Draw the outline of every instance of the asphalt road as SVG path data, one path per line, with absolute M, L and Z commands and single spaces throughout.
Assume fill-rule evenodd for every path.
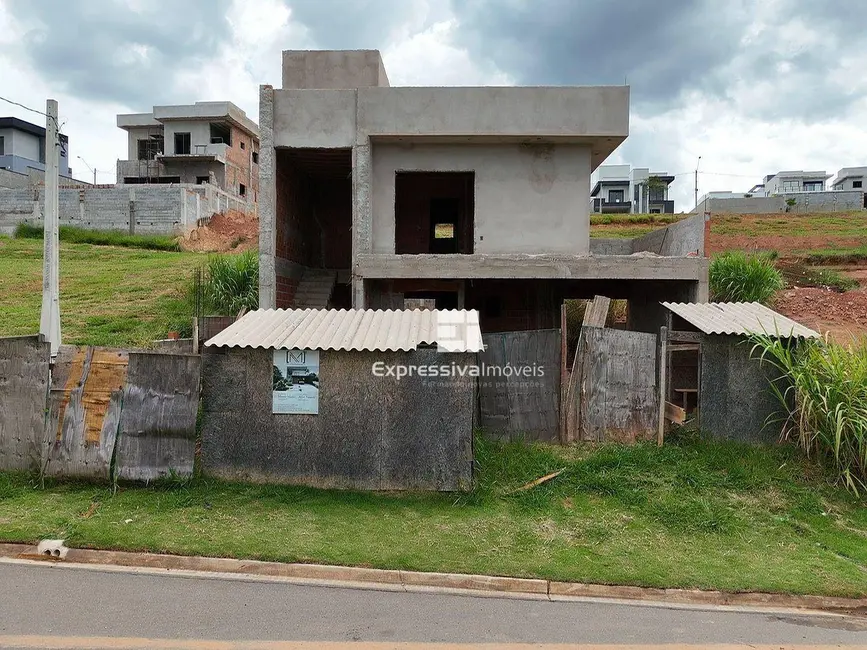
M 389 592 L 222 579 L 113 572 L 37 563 L 30 565 L 0 563 L 0 647 L 41 648 L 206 648 L 211 649 L 296 647 L 288 644 L 243 644 L 247 641 L 310 641 L 304 648 L 429 648 L 428 643 L 481 644 L 499 648 L 508 643 L 562 644 L 706 644 L 867 645 L 867 618 L 666 608 L 658 606 L 589 602 L 558 602 L 422 593 Z M 385 642 L 389 645 L 366 645 L 352 642 Z M 182 645 L 170 640 L 190 640 Z

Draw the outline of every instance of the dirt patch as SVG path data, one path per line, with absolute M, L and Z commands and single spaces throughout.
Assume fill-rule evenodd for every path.
M 792 288 L 781 292 L 774 304 L 774 308 L 781 313 L 823 334 L 828 333 L 835 340 L 842 343 L 851 342 L 852 339 L 867 336 L 867 290 L 863 289 L 841 293 L 829 290 L 816 288 Z
M 221 213 L 215 214 L 208 223 L 193 230 L 188 236 L 181 239 L 180 244 L 182 249 L 187 251 L 210 252 L 239 252 L 258 249 L 258 218 L 236 210 L 231 210 Z

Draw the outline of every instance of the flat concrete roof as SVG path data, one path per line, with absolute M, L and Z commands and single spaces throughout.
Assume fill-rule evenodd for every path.
M 117 114 L 117 127 L 127 130 L 138 128 L 160 127 L 163 125 L 155 119 L 152 113 L 134 113 L 130 114 Z
M 152 113 L 117 114 L 117 126 L 125 130 L 158 126 L 167 121 L 218 121 L 229 122 L 258 139 L 259 129 L 257 124 L 247 116 L 245 112 L 230 101 L 204 101 L 186 105 L 174 105 L 154 106 Z

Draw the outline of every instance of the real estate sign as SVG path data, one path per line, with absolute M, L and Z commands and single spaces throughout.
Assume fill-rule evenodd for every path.
M 319 350 L 291 350 L 279 349 L 273 352 L 272 412 L 286 414 L 318 414 L 319 400 Z

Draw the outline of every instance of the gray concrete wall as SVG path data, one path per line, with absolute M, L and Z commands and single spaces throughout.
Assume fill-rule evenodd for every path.
M 629 113 L 629 88 L 625 86 L 589 86 L 585 87 L 444 87 L 359 88 L 358 93 L 358 132 L 373 137 L 400 136 L 411 138 L 417 136 L 481 136 L 491 137 L 522 136 L 553 137 L 610 136 L 620 142 L 628 135 Z
M 274 146 L 283 147 L 340 148 L 353 147 L 356 143 L 356 92 L 352 90 L 326 89 L 318 90 L 275 89 L 273 93 L 273 128 Z
M 803 192 L 762 197 L 717 199 L 711 198 L 699 203 L 695 211 L 699 213 L 709 212 L 713 214 L 769 214 L 785 212 L 829 212 L 863 209 L 864 192 L 859 190 L 849 191 Z M 787 199 L 794 199 L 795 205 L 791 206 L 787 205 Z
M 210 185 L 129 185 L 125 186 L 88 186 L 84 188 L 61 188 L 59 194 L 60 224 L 98 230 L 128 230 L 131 216 L 135 221 L 135 232 L 142 234 L 179 234 L 187 232 L 197 226 L 197 221 L 210 218 L 213 213 L 232 209 L 255 214 L 255 205 L 238 199 Z M 20 222 L 41 223 L 44 204 L 44 187 L 28 189 L 0 189 L 0 233 L 11 234 Z
M 718 438 L 732 439 L 752 443 L 768 443 L 778 441 L 781 433 L 781 423 L 767 424 L 769 417 L 774 421 L 781 412 L 781 406 L 770 389 L 769 380 L 780 378 L 780 373 L 768 364 L 751 357 L 751 343 L 743 337 L 714 335 L 703 337 L 701 356 L 701 383 L 699 397 L 699 428 Z
M 8 170 L 4 169 L 0 169 L 0 188 L 9 189 L 26 189 L 30 187 L 30 178 L 28 174 Z
M 0 471 L 19 471 L 38 470 L 40 465 L 42 442 L 45 425 L 45 412 L 48 389 L 50 346 L 38 336 L 0 337 Z
M 375 377 L 371 370 L 373 362 L 435 364 L 474 362 L 476 355 L 449 355 L 426 349 L 410 353 L 380 353 L 320 351 L 319 415 L 272 414 L 273 350 L 205 347 L 203 358 L 202 464 L 205 474 L 235 480 L 292 483 L 331 488 L 465 490 L 472 486 L 472 420 L 474 405 L 474 385 L 442 379 Z
M 791 212 L 832 212 L 864 209 L 863 201 L 864 193 L 861 189 L 849 191 L 809 192 L 804 192 L 780 195 L 783 200 L 794 199 L 795 205 L 790 207 Z
M 374 253 L 395 253 L 395 174 L 399 171 L 471 171 L 475 173 L 473 247 L 474 253 L 521 253 L 540 252 L 580 254 L 589 252 L 589 221 L 586 207 L 589 200 L 590 152 L 589 147 L 577 145 L 461 144 L 417 144 L 406 146 L 395 144 L 374 144 L 372 156 L 372 244 Z
M 388 81 L 380 54 L 377 50 L 288 50 L 282 52 L 282 88 L 338 89 L 345 88 L 357 88 L 367 86 L 389 86 Z
M 785 200 L 781 197 L 757 197 L 746 198 L 709 198 L 699 203 L 694 211 L 699 214 L 708 213 L 715 214 L 768 214 L 785 212 L 786 206 Z
M 664 228 L 655 230 L 645 235 L 632 240 L 632 252 L 636 253 L 644 251 L 652 252 L 659 255 L 676 257 L 694 254 L 703 257 L 705 246 L 705 213 L 700 213 L 672 224 Z

